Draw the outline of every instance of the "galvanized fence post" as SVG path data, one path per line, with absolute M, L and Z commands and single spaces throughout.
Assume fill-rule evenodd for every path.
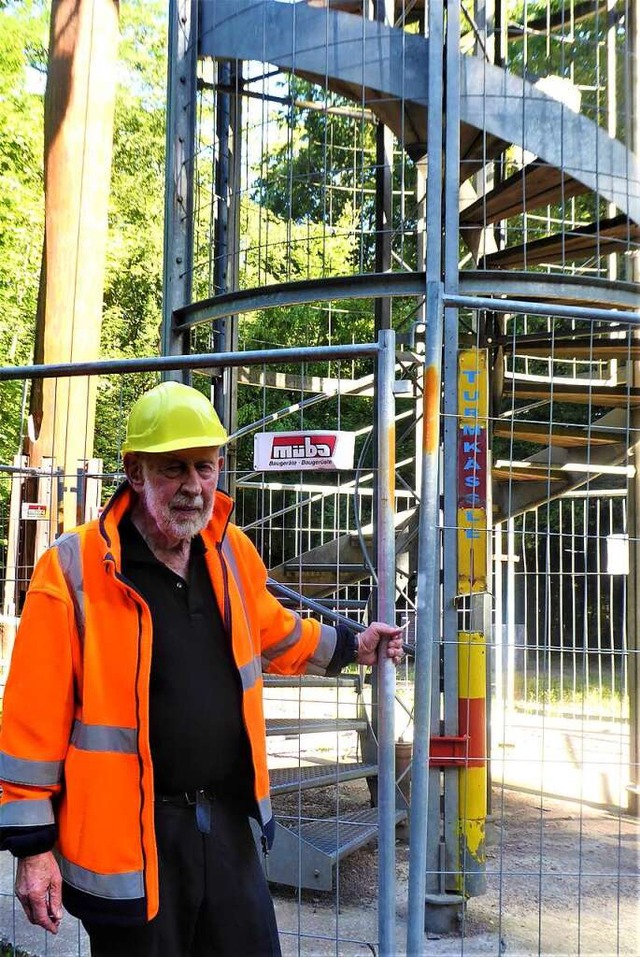
M 429 743 L 434 659 L 433 644 L 438 640 L 440 563 L 439 520 L 439 468 L 443 325 L 442 182 L 444 167 L 444 57 L 445 21 L 443 0 L 435 0 L 429 4 L 427 21 L 429 44 L 427 139 L 428 145 L 426 293 L 426 323 L 423 383 L 423 429 L 419 527 L 414 705 L 414 742 L 413 746 L 407 942 L 407 955 L 421 957 L 424 946 L 424 935 L 427 847 L 429 823 Z
M 391 330 L 381 330 L 378 340 L 380 349 L 377 370 L 377 461 L 378 469 L 377 492 L 377 541 L 378 597 L 377 612 L 379 620 L 395 623 L 395 411 L 394 394 L 395 362 L 395 333 Z M 395 833 L 396 819 L 394 714 L 395 702 L 395 668 L 385 654 L 386 641 L 380 647 L 378 660 L 379 754 L 378 788 L 379 864 L 379 901 L 378 908 L 379 950 L 381 957 L 396 957 L 395 936 Z
M 440 558 L 439 525 L 439 458 L 440 436 L 441 350 L 443 313 L 441 284 L 433 282 L 427 286 L 427 342 L 424 373 L 423 466 L 420 502 L 417 583 L 417 598 L 414 703 L 414 735 L 412 773 L 412 794 L 410 818 L 409 903 L 407 940 L 407 954 L 411 957 L 421 957 L 424 945 L 427 840 L 429 824 L 429 748 L 433 669 L 435 660 L 434 647 L 438 645 Z

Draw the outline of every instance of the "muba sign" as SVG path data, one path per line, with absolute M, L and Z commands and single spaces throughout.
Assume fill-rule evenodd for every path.
M 259 433 L 254 438 L 254 469 L 259 470 L 271 470 L 275 471 L 290 470 L 344 470 L 353 468 L 355 433 L 340 431 L 306 431 L 298 432 Z

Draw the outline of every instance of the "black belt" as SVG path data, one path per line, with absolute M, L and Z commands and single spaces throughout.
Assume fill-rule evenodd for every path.
M 219 796 L 214 788 L 209 787 L 207 788 L 202 788 L 192 791 L 185 791 L 172 794 L 155 794 L 155 801 L 159 803 L 185 807 L 195 806 L 199 799 L 203 799 L 212 802 Z
M 211 788 L 202 788 L 192 792 L 181 792 L 169 795 L 155 794 L 155 803 L 183 807 L 194 807 L 196 824 L 199 831 L 204 834 L 210 834 L 212 822 L 212 805 L 216 798 L 215 790 Z

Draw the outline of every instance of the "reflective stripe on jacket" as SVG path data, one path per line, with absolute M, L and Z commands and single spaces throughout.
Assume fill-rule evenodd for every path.
M 61 536 L 36 565 L 23 611 L 5 692 L 3 724 L 0 740 L 0 779 L 3 789 L 0 811 L 0 836 L 2 847 L 22 856 L 55 848 L 63 876 L 63 898 L 66 908 L 82 919 L 133 924 L 152 919 L 158 910 L 158 880 L 153 808 L 153 776 L 149 744 L 148 711 L 152 640 L 151 613 L 141 595 L 122 577 L 118 523 L 133 500 L 126 483 L 116 492 L 100 518 Z M 217 492 L 212 519 L 202 534 L 206 549 L 206 566 L 228 631 L 243 690 L 242 710 L 253 759 L 256 803 L 266 841 L 270 844 L 274 829 L 269 792 L 262 694 L 262 671 L 278 674 L 324 674 L 336 648 L 336 630 L 283 608 L 266 589 L 266 570 L 251 541 L 229 521 L 233 503 L 224 493 Z

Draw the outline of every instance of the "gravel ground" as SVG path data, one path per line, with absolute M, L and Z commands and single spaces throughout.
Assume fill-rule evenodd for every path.
M 487 827 L 487 893 L 468 901 L 457 936 L 425 935 L 425 955 L 475 954 L 562 957 L 581 954 L 608 957 L 640 954 L 639 821 L 613 811 L 509 790 L 494 789 L 492 815 Z M 374 954 L 377 935 L 377 851 L 374 845 L 359 850 L 340 864 L 336 892 L 304 891 L 299 895 L 291 889 L 273 888 L 286 955 Z M 409 857 L 407 842 L 401 839 L 397 842 L 397 954 L 405 953 Z M 361 783 L 341 787 L 341 807 L 362 807 L 367 795 Z M 334 799 L 333 789 L 326 789 L 304 808 L 312 816 L 330 812 Z M 294 798 L 280 799 L 279 808 L 293 811 Z M 298 948 L 298 931 L 302 937 Z
M 637 957 L 640 951 L 639 821 L 612 811 L 515 791 L 495 789 L 487 837 L 487 893 L 468 902 L 457 936 L 425 935 L 425 956 L 442 957 L 453 955 L 580 957 Z M 332 892 L 302 891 L 281 887 L 272 887 L 285 957 L 359 956 L 377 954 L 377 849 L 371 844 L 341 862 L 337 876 L 337 889 Z M 0 855 L 0 937 L 14 941 L 26 954 L 50 957 L 75 957 L 87 954 L 86 942 L 72 919 L 66 916 L 64 930 L 56 940 L 30 928 L 11 899 L 12 871 L 10 855 Z M 408 845 L 401 837 L 397 843 L 397 955 L 405 954 L 408 875 Z M 306 796 L 305 813 L 322 815 L 332 812 L 336 790 L 327 787 Z M 362 781 L 340 787 L 340 800 L 343 811 L 365 805 L 368 795 Z M 297 808 L 297 797 L 277 798 L 278 809 L 287 812 Z

